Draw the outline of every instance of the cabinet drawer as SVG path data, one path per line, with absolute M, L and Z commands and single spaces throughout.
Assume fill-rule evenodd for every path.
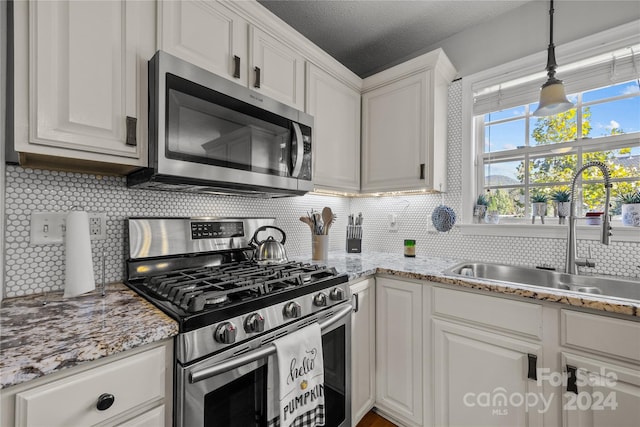
M 62 426 L 90 426 L 126 412 L 142 404 L 164 397 L 165 383 L 165 347 L 154 349 L 32 389 L 16 395 L 16 427 L 41 426 L 51 427 Z M 97 410 L 98 397 L 106 393 L 113 395 L 115 399 L 113 403 L 107 410 Z
M 158 427 L 164 425 L 165 413 L 165 406 L 161 405 L 134 418 L 124 423 L 118 425 L 118 427 Z
M 478 294 L 435 287 L 433 294 L 433 313 L 471 322 L 475 325 L 497 328 L 530 336 L 542 340 L 542 307 L 537 304 L 528 303 Z
M 561 335 L 562 345 L 588 350 L 620 358 L 620 356 L 640 363 L 640 323 L 601 316 L 588 314 L 566 310 L 561 311 Z

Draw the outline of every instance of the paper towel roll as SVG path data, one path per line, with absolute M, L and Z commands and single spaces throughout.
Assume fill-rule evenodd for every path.
M 91 291 L 95 289 L 95 282 L 90 240 L 89 221 L 87 212 L 81 211 L 70 211 L 66 218 L 65 249 L 65 279 L 64 298 L 74 297 Z

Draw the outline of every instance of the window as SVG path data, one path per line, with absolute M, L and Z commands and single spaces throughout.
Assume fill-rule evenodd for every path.
M 608 164 L 613 185 L 612 192 L 613 214 L 620 214 L 615 198 L 620 193 L 640 189 L 640 77 L 634 53 L 640 51 L 640 46 L 634 46 L 581 62 L 574 72 L 564 72 L 570 100 L 576 106 L 569 111 L 548 117 L 535 117 L 531 115 L 536 109 L 539 84 L 533 77 L 500 83 L 474 90 L 475 102 L 473 110 L 477 194 L 490 193 L 493 207 L 498 210 L 502 218 L 518 222 L 531 217 L 531 200 L 533 195 L 543 194 L 549 197 L 557 190 L 569 190 L 574 172 L 587 162 L 597 160 Z M 575 198 L 579 217 L 589 211 L 602 211 L 604 207 L 603 177 L 598 168 L 590 168 L 583 173 L 577 182 Z M 555 207 L 549 200 L 547 212 L 549 216 L 555 214 Z

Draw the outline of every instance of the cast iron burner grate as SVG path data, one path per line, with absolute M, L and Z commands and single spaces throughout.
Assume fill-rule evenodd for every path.
M 207 267 L 178 270 L 149 277 L 142 284 L 150 294 L 162 301 L 167 301 L 187 312 L 192 313 L 219 308 L 243 301 L 249 301 L 268 294 L 285 291 L 288 289 L 300 287 L 326 277 L 332 277 L 338 274 L 335 269 L 319 265 L 294 262 L 272 265 L 261 265 L 251 262 L 238 262 Z

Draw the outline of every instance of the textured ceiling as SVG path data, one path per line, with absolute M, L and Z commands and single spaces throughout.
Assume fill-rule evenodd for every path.
M 366 77 L 401 61 L 425 52 L 426 48 L 468 28 L 518 7 L 531 0 L 447 0 L 418 0 L 412 1 L 352 0 L 257 0 L 264 6 L 359 76 Z

